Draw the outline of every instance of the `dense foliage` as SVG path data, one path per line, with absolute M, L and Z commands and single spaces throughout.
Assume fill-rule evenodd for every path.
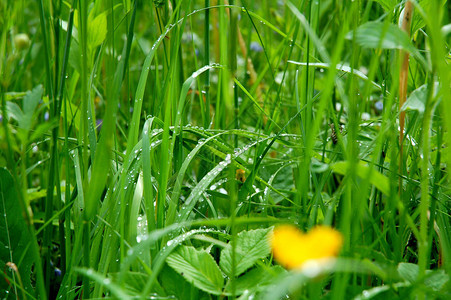
M 81 298 L 158 299 L 381 299 L 451 299 L 450 169 L 451 161 L 451 51 L 450 4 L 444 0 L 373 0 L 198 1 L 78 0 L 0 0 L 0 231 L 0 297 L 8 299 L 77 299 Z

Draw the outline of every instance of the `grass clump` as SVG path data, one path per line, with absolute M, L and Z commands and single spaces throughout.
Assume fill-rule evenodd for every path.
M 0 78 L 1 82 L 0 207 L 1 214 L 0 263 L 4 271 L 0 285 L 1 298 L 46 299 L 104 298 L 207 299 L 343 299 L 412 298 L 445 299 L 450 297 L 450 191 L 448 174 L 451 121 L 448 12 L 446 1 L 152 1 L 0 1 Z M 274 239 L 282 234 L 284 238 L 280 243 Z

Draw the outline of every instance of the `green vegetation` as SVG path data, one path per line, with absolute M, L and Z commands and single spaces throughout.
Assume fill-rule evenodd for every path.
M 0 268 L 0 299 L 89 299 L 93 298 L 146 299 L 451 299 L 450 181 L 448 175 L 451 158 L 451 51 L 450 5 L 444 0 L 368 0 L 201 1 L 65 0 L 0 0 Z M 339 256 L 325 264 L 313 263 L 289 271 L 274 261 L 269 241 L 274 226 L 291 223 L 306 233 L 317 225 L 331 226 L 341 232 L 344 241 Z M 414 15 L 401 13 L 410 4 Z

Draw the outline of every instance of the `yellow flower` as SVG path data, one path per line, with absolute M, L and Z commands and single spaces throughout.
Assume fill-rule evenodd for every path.
M 270 239 L 271 246 L 275 260 L 288 269 L 300 269 L 307 261 L 314 260 L 321 260 L 331 258 L 337 256 L 343 243 L 343 238 L 340 232 L 332 228 L 325 226 L 318 226 L 312 229 L 309 233 L 305 234 L 295 227 L 290 225 L 285 225 L 275 228 Z

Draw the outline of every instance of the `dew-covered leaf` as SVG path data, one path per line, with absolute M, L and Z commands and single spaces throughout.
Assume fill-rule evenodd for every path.
M 184 277 L 185 279 L 193 284 L 198 288 L 212 294 L 221 295 L 224 279 L 218 266 L 211 255 L 204 250 L 198 250 L 193 247 L 187 246 L 180 246 L 178 249 L 169 255 L 166 260 L 169 266 L 171 267 Z
M 266 257 L 270 252 L 270 248 L 268 240 L 268 235 L 272 228 L 265 229 L 259 229 L 239 232 L 236 239 L 235 256 L 235 261 L 236 267 L 233 276 L 238 276 L 256 263 L 258 259 Z M 220 257 L 220 266 L 227 275 L 231 276 L 232 272 L 232 250 L 230 246 L 222 251 Z

